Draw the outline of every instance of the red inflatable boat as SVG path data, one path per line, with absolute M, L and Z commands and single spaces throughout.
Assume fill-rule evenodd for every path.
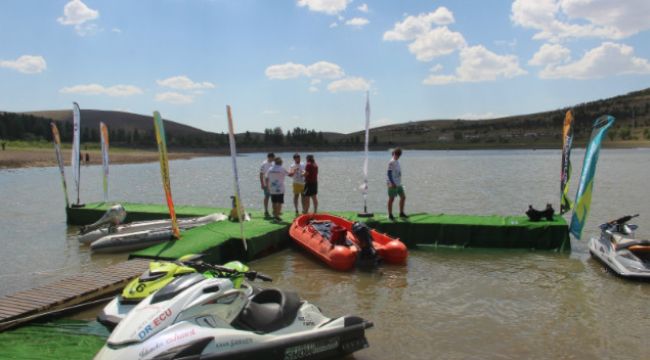
M 364 225 L 357 225 L 352 231 L 355 223 L 343 218 L 327 214 L 306 214 L 295 219 L 290 228 L 290 235 L 298 244 L 336 270 L 346 271 L 352 269 L 360 256 L 368 249 L 362 235 L 357 229 L 361 228 L 369 229 Z M 390 264 L 405 264 L 407 257 L 407 248 L 400 240 L 378 232 L 371 228 L 368 232 L 372 239 L 372 247 L 383 261 Z

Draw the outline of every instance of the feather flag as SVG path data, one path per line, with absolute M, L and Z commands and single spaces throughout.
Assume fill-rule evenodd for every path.
M 570 159 L 570 155 L 572 147 L 573 135 L 573 125 L 574 119 L 572 111 L 570 109 L 566 112 L 563 129 L 563 145 L 562 156 L 561 179 L 561 191 L 560 214 L 564 214 L 572 209 L 573 205 L 568 196 L 570 179 L 572 170 Z
M 236 160 L 236 143 L 233 122 L 232 117 L 231 108 L 228 104 L 226 108 L 227 112 L 230 150 L 232 161 L 234 177 L 235 197 L 235 205 L 240 226 L 240 232 L 244 248 L 247 252 L 247 241 L 244 232 L 243 223 L 245 220 L 245 214 L 241 199 L 239 182 L 237 165 Z
M 72 173 L 76 194 L 76 204 L 79 205 L 80 203 L 80 162 L 81 158 L 80 149 L 80 109 L 77 103 L 75 101 L 73 104 L 73 138 L 71 159 L 72 169 Z
M 608 129 L 613 125 L 615 118 L 609 115 L 605 115 L 598 118 L 594 123 L 589 144 L 586 150 L 579 186 L 576 196 L 575 204 L 570 227 L 570 231 L 577 239 L 581 238 L 582 232 L 589 212 L 593 191 L 595 172 L 602 140 L 605 136 Z
M 180 239 L 180 232 L 177 221 L 172 197 L 170 181 L 169 169 L 167 151 L 165 134 L 163 121 L 158 111 L 154 111 L 154 124 L 156 139 L 158 145 L 160 160 L 160 165 L 163 188 L 164 188 L 166 199 L 169 210 L 172 223 L 172 231 L 173 235 L 176 239 Z
M 101 148 L 102 154 L 103 176 L 103 182 L 104 202 L 108 202 L 108 187 L 109 165 L 109 138 L 108 129 L 106 125 L 102 122 L 100 122 L 100 130 Z
M 60 139 L 60 135 L 56 125 L 53 121 L 51 124 L 51 128 L 56 157 L 60 172 L 61 176 L 63 189 L 65 198 L 66 207 L 69 207 L 69 203 L 67 190 L 67 186 L 65 176 L 64 163 L 60 147 L 61 142 Z

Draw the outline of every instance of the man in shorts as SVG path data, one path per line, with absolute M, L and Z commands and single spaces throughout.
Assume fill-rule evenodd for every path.
M 266 219 L 270 217 L 268 210 L 268 206 L 270 195 L 268 191 L 268 186 L 265 180 L 266 174 L 271 167 L 274 163 L 275 156 L 274 153 L 267 153 L 267 160 L 262 163 L 260 169 L 259 176 L 261 188 L 264 194 L 264 208 L 265 213 L 264 215 Z
M 303 174 L 305 167 L 305 165 L 300 162 L 301 158 L 299 154 L 297 153 L 293 155 L 294 163 L 290 167 L 289 171 L 293 173 L 293 200 L 295 211 L 296 216 L 300 215 L 299 214 L 298 207 L 298 199 L 302 204 L 303 200 L 303 193 L 305 186 L 305 182 Z
M 280 217 L 283 203 L 284 203 L 285 181 L 286 176 L 290 176 L 294 174 L 289 172 L 282 166 L 282 160 L 279 156 L 274 159 L 274 164 L 270 167 L 265 176 L 268 187 L 268 192 L 270 195 L 273 211 L 273 219 L 277 221 L 282 221 Z
M 310 204 L 310 198 L 312 202 L 314 207 L 314 213 L 318 213 L 318 180 L 317 182 L 318 174 L 318 166 L 313 155 L 307 155 L 306 160 L 305 169 L 303 173 L 305 180 L 305 186 L 303 194 L 303 214 L 307 214 L 309 210 Z
M 393 202 L 396 196 L 400 196 L 399 208 L 400 212 L 399 217 L 404 218 L 408 217 L 404 212 L 405 199 L 406 199 L 403 187 L 401 183 L 401 168 L 399 162 L 402 152 L 401 148 L 398 147 L 393 150 L 391 159 L 388 165 L 387 177 L 388 195 L 388 202 L 387 206 L 388 210 L 388 216 L 390 220 L 396 220 L 392 214 Z

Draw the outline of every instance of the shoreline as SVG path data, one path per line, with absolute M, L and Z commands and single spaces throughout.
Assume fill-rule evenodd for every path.
M 37 147 L 22 147 L 18 148 L 10 147 L 4 150 L 0 150 L 0 170 L 39 167 L 58 166 L 53 148 Z M 553 149 L 562 150 L 554 144 L 542 143 L 536 145 L 511 143 L 500 146 L 487 146 L 483 144 L 444 144 L 448 146 L 423 146 L 419 144 L 405 144 L 401 147 L 407 150 L 509 150 L 523 149 L 536 150 Z M 156 162 L 160 160 L 157 149 L 143 149 L 113 148 L 110 152 L 110 164 L 130 164 Z M 337 148 L 325 147 L 320 147 L 305 149 L 304 147 L 277 146 L 265 148 L 257 147 L 237 149 L 239 154 L 263 152 L 290 152 L 294 151 L 305 152 L 334 151 L 362 151 L 362 148 L 355 146 L 346 146 Z M 220 156 L 229 156 L 229 149 L 218 149 L 211 151 L 205 151 L 177 150 L 168 152 L 169 160 L 190 159 L 199 157 Z M 650 148 L 650 141 L 629 141 L 625 142 L 603 142 L 603 149 L 621 149 Z M 82 156 L 89 154 L 89 162 L 82 161 L 82 165 L 101 165 L 101 150 L 97 149 L 81 151 Z M 62 155 L 66 166 L 70 166 L 71 149 L 62 149 Z M 390 146 L 371 146 L 369 150 L 374 151 L 388 150 Z M 584 148 L 586 144 L 578 143 L 573 148 Z

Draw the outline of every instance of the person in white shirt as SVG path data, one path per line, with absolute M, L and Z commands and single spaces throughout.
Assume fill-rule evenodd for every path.
M 401 148 L 395 148 L 392 153 L 392 157 L 388 165 L 387 177 L 388 195 L 388 202 L 387 206 L 388 210 L 388 216 L 390 220 L 395 220 L 392 211 L 394 198 L 399 195 L 400 199 L 399 206 L 400 214 L 398 215 L 402 218 L 406 218 L 408 217 L 404 212 L 405 199 L 406 199 L 403 187 L 401 183 L 401 168 L 399 162 L 402 152 Z
M 266 219 L 270 217 L 268 210 L 268 205 L 270 196 L 268 192 L 268 187 L 266 183 L 265 178 L 266 174 L 270 168 L 273 164 L 275 157 L 274 153 L 267 153 L 267 160 L 262 163 L 260 168 L 259 177 L 261 188 L 264 194 L 264 208 L 265 213 L 264 215 Z
M 306 165 L 300 162 L 301 158 L 299 154 L 297 153 L 293 155 L 294 163 L 290 165 L 290 170 L 293 174 L 293 193 L 294 195 L 293 200 L 295 211 L 296 216 L 299 215 L 298 206 L 298 201 L 300 198 L 300 203 L 304 202 L 302 201 L 303 193 L 305 186 L 305 182 L 303 174 Z
M 272 204 L 273 214 L 274 220 L 279 221 L 283 220 L 280 218 L 282 207 L 284 202 L 285 184 L 285 180 L 286 176 L 291 176 L 295 174 L 286 170 L 282 165 L 283 161 L 279 156 L 274 159 L 274 164 L 268 170 L 265 177 Z

